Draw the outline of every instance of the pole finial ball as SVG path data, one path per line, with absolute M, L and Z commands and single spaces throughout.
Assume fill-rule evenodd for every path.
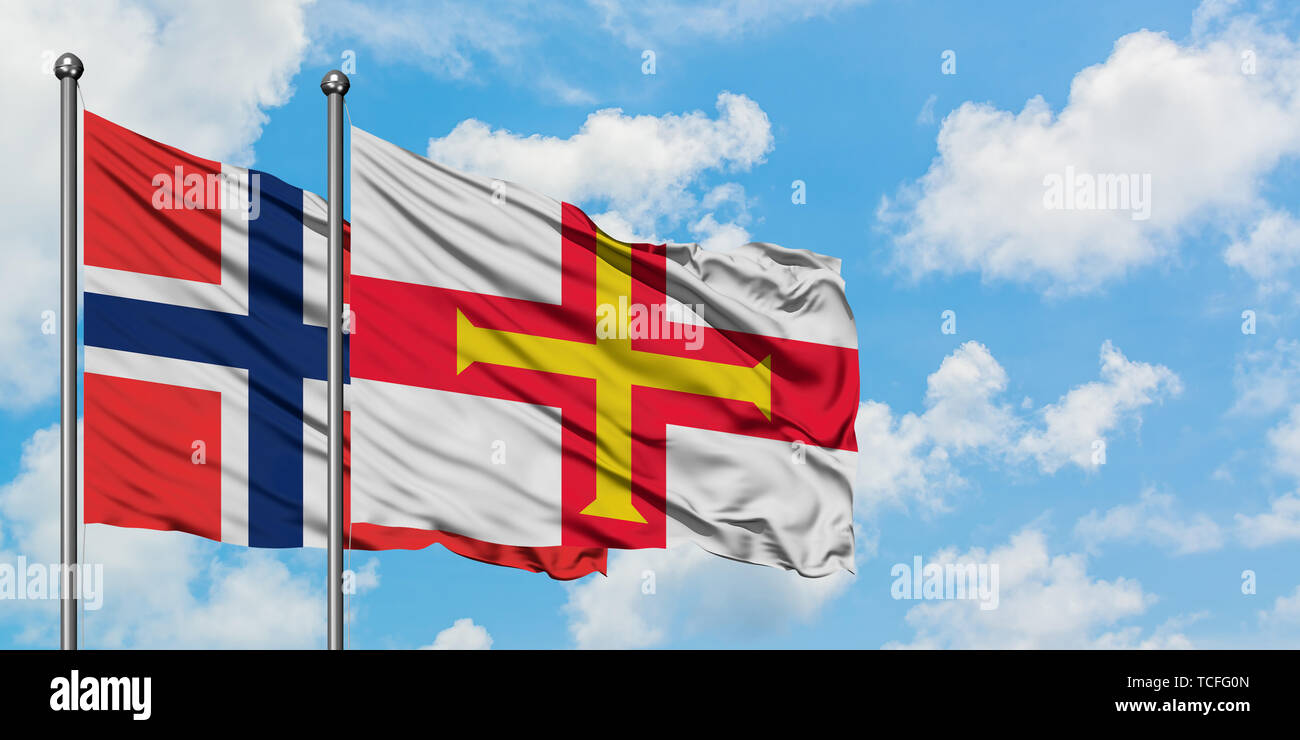
M 69 77 L 75 80 L 79 79 L 82 75 L 84 71 L 84 65 L 78 56 L 72 53 L 64 53 L 56 59 L 53 70 L 56 77 L 61 80 Z
M 335 94 L 346 95 L 350 87 L 350 83 L 349 78 L 345 74 L 338 70 L 332 70 L 326 73 L 321 82 L 321 90 L 326 95 Z

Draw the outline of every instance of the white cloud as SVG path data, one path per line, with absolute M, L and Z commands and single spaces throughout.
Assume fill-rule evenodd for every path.
M 935 115 L 934 111 L 938 98 L 936 94 L 930 94 L 927 98 L 917 116 L 916 122 L 921 125 L 931 125 L 935 123 Z
M 916 632 L 910 643 L 888 643 L 891 648 L 1026 649 L 1116 648 L 1190 646 L 1185 636 L 1173 629 L 1157 630 L 1144 641 L 1140 630 L 1120 625 L 1123 620 L 1143 614 L 1155 600 L 1137 581 L 1120 577 L 1108 582 L 1087 573 L 1087 557 L 1081 553 L 1050 555 L 1043 532 L 1029 528 L 1011 537 L 1010 542 L 989 550 L 974 547 L 960 557 L 954 550 L 937 554 L 930 562 L 998 564 L 1000 594 L 998 608 L 984 611 L 977 600 L 923 601 L 907 611 L 906 622 Z
M 482 58 L 496 64 L 511 63 L 533 39 L 528 30 L 534 26 L 524 16 L 541 10 L 526 4 L 489 5 L 459 1 L 364 3 L 351 0 L 325 0 L 311 12 L 312 34 L 318 43 L 324 41 L 333 45 L 359 41 L 366 46 L 355 62 L 361 75 L 372 59 L 379 63 L 401 62 L 420 66 L 440 76 L 459 79 L 473 76 L 477 60 Z
M 983 345 L 968 341 L 943 360 L 938 370 L 927 378 L 927 387 L 925 399 L 928 436 L 941 447 L 957 452 L 972 448 L 995 445 L 1009 434 L 1015 423 L 1011 410 L 992 401 L 1007 388 L 1007 373 Z
M 26 248 L 6 261 L 6 269 L 0 272 L 0 292 L 6 297 L 0 304 L 0 408 L 21 409 L 38 403 L 56 392 L 58 377 L 58 339 L 59 273 L 58 240 L 57 229 L 43 243 L 46 253 Z M 41 243 L 29 235 L 14 235 L 15 242 L 25 246 Z M 0 206 L 0 215 L 6 209 Z
M 752 241 L 746 226 L 752 221 L 748 210 L 749 204 L 744 188 L 740 184 L 732 182 L 717 186 L 704 195 L 699 206 L 709 212 L 689 226 L 693 237 L 706 249 L 726 251 Z M 730 220 L 719 221 L 718 214 L 732 212 Z
M 240 552 L 231 564 L 215 560 L 209 563 L 207 576 L 211 583 L 204 595 L 184 598 L 164 609 L 147 614 L 135 613 L 128 624 L 121 612 L 109 615 L 130 638 L 129 644 L 152 647 L 169 646 L 199 648 L 319 648 L 325 643 L 324 590 L 315 586 L 315 579 L 291 572 L 287 565 L 269 552 L 251 549 Z M 94 623 L 100 612 L 89 617 L 88 628 L 99 628 Z M 115 600 L 128 595 L 114 592 Z M 128 542 L 144 538 L 130 537 Z
M 652 43 L 675 45 L 700 37 L 731 38 L 760 31 L 782 23 L 795 22 L 828 15 L 841 8 L 864 4 L 867 0 L 672 0 L 650 3 L 632 0 L 588 0 L 601 17 L 602 25 L 631 45 Z
M 591 91 L 565 81 L 552 74 L 546 74 L 541 76 L 535 81 L 540 89 L 556 99 L 566 104 L 587 106 L 595 104 L 597 100 L 596 95 Z
M 360 568 L 352 569 L 356 593 L 362 593 L 376 589 L 380 585 L 379 566 L 378 558 L 371 556 Z
M 421 648 L 431 650 L 490 650 L 494 640 L 483 626 L 474 624 L 472 618 L 462 618 L 456 620 L 453 625 L 439 632 L 433 643 Z
M 1273 454 L 1272 466 L 1280 473 L 1300 478 L 1300 403 L 1291 408 L 1287 418 L 1280 422 L 1267 433 L 1267 438 Z
M 1291 492 L 1272 500 L 1268 511 L 1251 515 L 1235 514 L 1236 533 L 1242 544 L 1252 549 L 1300 539 L 1300 492 Z M 1300 404 L 1295 404 L 1285 418 L 1266 433 L 1271 453 L 1271 467 L 1279 474 L 1300 479 Z
M 217 558 L 220 546 L 187 534 L 92 525 L 86 526 L 82 562 L 103 565 L 102 609 L 84 612 L 83 623 L 88 647 L 312 648 L 323 644 L 325 632 L 322 579 L 292 572 L 277 555 L 264 551 L 243 550 L 230 562 Z M 0 489 L 0 519 L 4 535 L 0 562 L 15 563 L 19 555 L 30 563 L 57 564 L 59 556 L 58 507 L 58 425 L 37 431 L 24 445 L 19 474 Z M 23 628 L 24 638 L 46 644 L 57 641 L 57 610 L 55 601 L 9 601 L 0 617 Z
M 1089 551 L 1095 552 L 1101 544 L 1114 541 L 1138 542 L 1142 541 L 1166 548 L 1179 555 L 1220 549 L 1224 542 L 1223 532 L 1218 524 L 1202 513 L 1188 517 L 1179 515 L 1175 510 L 1175 496 L 1148 488 L 1143 491 L 1136 503 L 1115 506 L 1100 516 L 1095 509 L 1075 523 L 1075 535 L 1082 540 Z
M 781 25 L 829 15 L 842 8 L 863 4 L 868 0 L 675 0 L 651 3 L 603 0 L 569 4 L 524 0 L 489 5 L 461 0 L 391 0 L 363 3 L 352 0 L 320 0 L 311 16 L 313 37 L 330 43 L 330 49 L 345 43 L 362 43 L 368 54 L 385 63 L 398 61 L 414 64 L 442 77 L 472 79 L 489 66 L 505 67 L 523 73 L 568 103 L 590 103 L 590 95 L 554 78 L 551 72 L 537 70 L 546 63 L 539 43 L 560 28 L 568 38 L 581 38 L 584 44 L 593 36 L 602 40 L 610 37 L 639 51 L 649 45 L 658 48 L 681 46 L 702 39 L 732 39 L 773 29 Z M 628 56 L 629 68 L 635 69 L 641 60 Z M 366 63 L 358 59 L 359 70 Z
M 1130 419 L 1140 420 L 1140 408 L 1181 392 L 1178 376 L 1164 366 L 1130 361 L 1107 340 L 1100 350 L 1101 379 L 1071 389 L 1056 403 L 1033 412 L 1031 403 L 1017 406 L 1000 400 L 1008 385 L 1008 375 L 985 346 L 973 341 L 962 344 L 927 379 L 924 413 L 907 413 L 896 419 L 887 405 L 870 400 L 860 405 L 856 425 L 860 453 L 856 490 L 859 503 L 868 513 L 882 505 L 902 505 L 913 499 L 927 512 L 946 509 L 945 493 L 964 482 L 951 463 L 958 456 L 977 454 L 1012 464 L 1033 460 L 1042 473 L 1052 474 L 1067 464 L 1093 471 L 1093 441 L 1106 439 Z
M 1011 409 L 995 400 L 1007 387 L 1007 374 L 984 345 L 971 341 L 962 345 L 944 359 L 937 371 L 928 376 L 923 414 L 907 413 L 895 421 L 888 405 L 868 400 L 860 406 L 855 426 L 860 453 L 855 498 L 868 513 L 882 505 L 904 505 L 909 498 L 917 501 L 924 510 L 932 512 L 946 510 L 943 492 L 964 483 L 951 464 L 952 456 L 978 448 L 1005 448 L 1017 423 Z
M 631 223 L 618 211 L 612 210 L 597 214 L 588 214 L 597 225 L 606 233 L 614 238 L 624 242 L 656 244 L 662 243 L 664 240 L 657 236 L 654 230 L 645 231 Z
M 708 213 L 691 225 L 691 231 L 703 248 L 724 251 L 740 246 L 750 241 L 750 233 L 742 226 L 733 222 L 720 223 L 713 213 Z
M 1143 628 L 1136 626 L 1124 627 L 1102 635 L 1092 646 L 1098 649 L 1133 650 L 1189 650 L 1197 647 L 1183 631 L 1185 627 L 1210 615 L 1208 611 L 1202 611 L 1191 614 L 1182 614 L 1172 617 L 1159 625 L 1147 637 L 1143 637 Z
M 1255 224 L 1244 238 L 1235 241 L 1224 251 L 1224 259 L 1228 264 L 1241 269 L 1258 283 L 1263 293 L 1268 294 L 1286 291 L 1291 287 L 1286 277 L 1290 271 L 1300 265 L 1300 222 L 1286 212 L 1272 212 L 1265 215 Z
M 895 263 L 913 275 L 977 271 L 987 279 L 1026 282 L 1052 293 L 1087 292 L 1143 266 L 1176 259 L 1179 239 L 1205 226 L 1231 228 L 1256 221 L 1268 208 L 1261 198 L 1265 178 L 1286 158 L 1300 152 L 1300 89 L 1293 84 L 1300 72 L 1300 44 L 1283 36 L 1266 33 L 1253 19 L 1202 13 L 1199 34 L 1181 45 L 1161 33 L 1142 30 L 1119 38 L 1109 58 L 1076 74 L 1066 106 L 1055 113 L 1041 97 L 1031 98 L 1019 113 L 969 101 L 945 118 L 937 140 L 938 156 L 924 175 L 881 203 L 877 216 L 895 234 Z M 1067 166 L 1079 175 L 1150 174 L 1150 219 L 1136 219 L 1130 210 L 1074 210 L 1045 208 L 1046 177 L 1065 174 Z M 1290 257 L 1263 229 L 1266 256 L 1254 255 L 1249 245 L 1230 249 L 1229 260 L 1252 270 Z M 1243 73 L 1243 49 L 1255 53 L 1255 74 Z
M 1132 415 L 1137 419 L 1137 411 L 1147 405 L 1181 394 L 1181 382 L 1176 374 L 1165 366 L 1129 361 L 1108 339 L 1101 348 L 1101 379 L 1072 389 L 1056 403 L 1045 407 L 1042 412 L 1046 425 L 1044 429 L 1031 431 L 1021 438 L 1017 446 L 1018 452 L 1035 458 L 1044 472 L 1052 473 L 1068 462 L 1085 468 L 1093 466 L 1094 440 L 1105 440 L 1106 435 L 1119 426 L 1124 415 Z
M 1235 365 L 1233 383 L 1236 393 L 1236 399 L 1230 413 L 1268 415 L 1300 401 L 1300 340 L 1278 339 L 1271 349 L 1244 352 L 1238 356 Z
M 1254 515 L 1236 514 L 1237 536 L 1243 544 L 1252 548 L 1262 547 L 1292 540 L 1300 540 L 1300 494 L 1292 493 L 1273 499 L 1269 511 Z
M 883 403 L 867 401 L 860 405 L 855 423 L 855 429 L 859 450 L 859 459 L 855 490 L 855 505 L 869 512 L 884 506 L 903 507 L 910 500 L 915 500 L 924 512 L 938 512 L 948 508 L 943 497 L 946 491 L 960 486 L 963 482 L 960 476 L 952 469 L 948 452 L 942 447 L 932 443 L 924 416 L 908 413 L 895 422 L 889 406 Z
M 114 0 L 92 4 L 22 3 L 5 8 L 5 43 L 0 52 L 7 73 L 5 136 L 0 138 L 0 157 L 15 176 L 0 181 L 0 215 L 6 225 L 6 269 L 0 272 L 0 293 L 6 296 L 0 314 L 0 407 L 19 408 L 45 400 L 56 392 L 57 337 L 41 333 L 42 312 L 57 310 L 58 298 L 58 184 L 58 86 L 51 72 L 55 56 L 68 50 L 77 53 L 87 65 L 81 86 L 88 109 L 137 131 L 206 157 L 247 164 L 266 118 L 265 109 L 284 102 L 307 45 L 302 2 L 266 3 L 252 0 L 212 3 L 165 4 Z
M 1260 620 L 1265 626 L 1276 627 L 1295 627 L 1300 626 L 1300 586 L 1298 586 L 1290 596 L 1281 596 L 1276 599 L 1272 608 L 1259 613 Z
M 599 110 L 589 116 L 577 133 L 567 138 L 516 134 L 472 118 L 461 122 L 446 136 L 429 140 L 428 156 L 455 168 L 517 182 L 552 197 L 587 206 L 601 205 L 619 214 L 619 227 L 652 234 L 660 222 L 671 228 L 700 205 L 702 197 L 695 192 L 705 173 L 745 171 L 763 162 L 773 143 L 769 118 L 757 103 L 746 96 L 723 92 L 717 98 L 718 117 L 712 119 L 702 111 L 679 114 L 629 116 L 617 108 Z
M 695 546 L 685 545 L 663 550 L 635 550 L 610 552 L 607 578 L 589 578 L 569 587 L 569 599 L 565 607 L 573 640 L 578 648 L 647 648 L 694 636 L 734 638 L 779 632 L 793 624 L 807 622 L 853 582 L 853 576 L 844 571 L 819 579 L 802 578 L 793 572 L 731 561 L 708 553 Z

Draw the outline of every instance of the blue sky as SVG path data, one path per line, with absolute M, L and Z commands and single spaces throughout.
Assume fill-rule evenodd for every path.
M 613 554 L 610 576 L 570 584 L 459 559 L 440 549 L 355 555 L 363 587 L 352 601 L 351 646 L 634 647 L 1295 647 L 1300 636 L 1300 348 L 1291 278 L 1300 266 L 1300 228 L 1291 209 L 1300 190 L 1300 94 L 1289 83 L 1300 68 L 1300 30 L 1293 12 L 1258 3 L 813 2 L 593 3 L 505 3 L 485 12 L 472 3 L 274 3 L 272 8 L 176 10 L 123 1 L 73 17 L 68 9 L 8 10 L 20 41 L 4 52 L 20 70 L 18 132 L 4 147 L 34 180 L 10 185 L 0 206 L 16 227 L 3 321 L 0 441 L 0 560 L 47 549 L 56 483 L 39 432 L 57 421 L 52 338 L 39 334 L 39 313 L 54 296 L 23 285 L 49 279 L 54 224 L 53 81 L 37 73 L 46 54 L 71 48 L 85 59 L 87 107 L 133 129 L 204 156 L 253 164 L 312 191 L 324 192 L 322 73 L 355 58 L 348 108 L 355 124 L 405 147 L 472 170 L 498 155 L 466 120 L 475 118 L 513 148 L 507 172 L 485 171 L 576 202 L 617 234 L 726 246 L 746 237 L 839 256 L 859 330 L 861 389 L 857 575 L 815 580 L 690 552 Z M 87 647 L 323 645 L 323 553 L 252 553 L 174 533 L 129 532 L 91 526 L 87 559 L 109 551 L 105 606 L 85 616 Z M 892 599 L 890 568 L 918 557 L 1000 564 L 1001 605 Z M 1068 164 L 1081 172 L 1150 174 L 1152 214 L 1045 210 L 1042 178 Z M 0 645 L 53 646 L 53 605 L 0 603 Z M 595 114 L 616 130 L 677 152 L 706 151 L 691 162 L 647 163 L 584 127 Z M 548 173 L 546 154 L 561 150 L 583 163 L 578 172 Z M 742 96 L 747 118 L 718 109 L 722 92 Z M 642 570 L 656 571 L 656 593 L 642 594 Z M 791 202 L 794 180 L 806 183 L 807 203 Z M 1255 334 L 1242 333 L 1244 310 L 1256 312 Z M 941 331 L 946 310 L 956 312 L 956 334 Z M 1094 463 L 1092 441 L 1105 441 L 1105 464 Z M 944 51 L 955 52 L 955 74 L 943 74 Z M 655 74 L 643 74 L 644 50 L 654 51 Z M 1255 593 L 1243 593 L 1244 570 L 1255 573 Z

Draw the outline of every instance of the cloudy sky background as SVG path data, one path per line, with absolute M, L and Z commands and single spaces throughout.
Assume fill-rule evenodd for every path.
M 1300 647 L 1300 306 L 1292 284 L 1300 272 L 1300 19 L 1281 2 L 1097 2 L 1070 8 L 1034 2 L 772 1 L 507 3 L 318 1 L 171 3 L 118 0 L 75 7 L 53 3 L 1 11 L 10 108 L 0 149 L 11 175 L 0 182 L 6 256 L 0 289 L 0 562 L 57 560 L 57 338 L 41 333 L 42 312 L 57 307 L 57 86 L 48 71 L 57 52 L 75 50 L 88 65 L 82 85 L 87 108 L 144 134 L 209 158 L 256 166 L 318 193 L 324 190 L 322 73 L 355 55 L 349 106 L 354 124 L 459 168 L 516 181 L 581 206 L 615 236 L 729 247 L 753 238 L 840 256 L 859 328 L 862 379 L 857 489 L 858 572 L 816 580 L 715 558 L 693 548 L 612 554 L 609 575 L 570 584 L 459 559 L 440 549 L 354 555 L 360 593 L 348 602 L 354 648 L 682 647 Z M 182 534 L 95 527 L 87 527 L 84 558 L 106 564 L 105 606 L 84 618 L 86 647 L 317 647 L 324 643 L 324 553 L 241 550 Z M 1002 596 L 994 611 L 970 602 L 893 600 L 891 567 L 919 555 L 932 562 L 998 563 Z M 1151 174 L 1151 213 L 1046 210 L 1042 178 L 1069 166 L 1079 172 Z M 54 603 L 0 601 L 0 647 L 56 646 Z M 792 203 L 793 181 L 806 184 L 807 204 Z M 1254 571 L 1256 593 L 1242 593 L 1244 570 Z M 955 312 L 956 334 L 942 332 L 944 311 Z M 1243 333 L 1243 311 L 1254 311 L 1255 334 Z M 655 75 L 643 74 L 646 49 L 654 51 Z M 645 572 L 654 571 L 655 593 L 642 592 Z M 941 73 L 949 49 L 956 74 Z

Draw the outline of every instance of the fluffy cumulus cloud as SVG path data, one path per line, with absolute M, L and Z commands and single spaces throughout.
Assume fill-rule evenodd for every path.
M 1108 341 L 1101 347 L 1101 368 L 1100 379 L 1072 389 L 1056 403 L 1042 409 L 1043 428 L 1029 431 L 1018 442 L 1016 451 L 1035 459 L 1043 470 L 1050 473 L 1070 462 L 1083 468 L 1094 464 L 1095 442 L 1104 441 L 1107 433 L 1118 427 L 1123 417 L 1134 414 L 1143 407 L 1164 398 L 1179 395 L 1182 389 L 1179 377 L 1166 366 L 1130 361 Z
M 324 587 L 317 578 L 292 571 L 285 559 L 265 551 L 246 550 L 229 560 L 220 559 L 217 545 L 186 534 L 91 525 L 85 528 L 82 561 L 103 566 L 99 610 L 85 610 L 83 621 L 87 645 L 94 647 L 311 648 L 324 644 Z M 38 430 L 24 446 L 19 474 L 0 489 L 0 563 L 17 564 L 19 556 L 42 566 L 58 562 L 58 427 Z M 57 641 L 57 601 L 7 601 L 0 621 L 16 628 L 19 640 L 46 646 Z M 378 577 L 371 569 L 359 589 Z
M 928 425 L 923 414 L 908 413 L 896 420 L 888 404 L 872 401 L 861 403 L 855 422 L 855 429 L 859 450 L 858 470 L 855 485 L 855 503 L 869 512 L 884 506 L 903 506 L 914 500 L 924 511 L 933 512 L 947 509 L 944 493 L 961 485 L 962 480 L 952 467 L 948 451 L 930 441 Z
M 1297 262 L 1291 217 L 1275 213 L 1262 197 L 1266 177 L 1300 149 L 1300 42 L 1268 31 L 1254 18 L 1207 10 L 1199 14 L 1192 38 L 1182 43 L 1147 29 L 1120 37 L 1106 61 L 1080 71 L 1071 82 L 1068 103 L 1056 112 L 1040 97 L 1031 98 L 1019 113 L 969 101 L 945 117 L 937 141 L 937 155 L 927 172 L 881 203 L 877 215 L 894 237 L 896 265 L 914 275 L 975 271 L 987 279 L 1026 282 L 1052 293 L 1087 292 L 1143 266 L 1176 259 L 1180 239 L 1206 227 L 1225 228 L 1224 237 L 1239 236 L 1226 255 L 1229 262 L 1262 279 Z
M 1290 288 L 1289 273 L 1300 264 L 1300 222 L 1289 213 L 1279 211 L 1266 214 L 1242 236 L 1232 242 L 1223 254 L 1227 263 L 1242 270 L 1259 284 L 1262 294 L 1282 293 Z
M 307 0 L 274 3 L 246 0 L 219 3 L 162 4 L 127 0 L 111 0 L 92 4 L 18 3 L 5 8 L 5 43 L 0 52 L 7 74 L 6 135 L 0 139 L 0 155 L 10 172 L 23 174 L 0 181 L 0 214 L 6 225 L 6 269 L 0 272 L 0 377 L 0 407 L 14 408 L 33 404 L 52 396 L 56 389 L 57 337 L 42 332 L 44 312 L 58 309 L 58 94 L 51 70 L 57 54 L 74 50 L 87 65 L 82 91 L 89 109 L 150 136 L 209 158 L 248 163 L 269 107 L 284 103 L 308 42 L 303 18 Z
M 1237 514 L 1235 518 L 1238 537 L 1245 546 L 1254 548 L 1263 547 L 1294 540 L 1300 540 L 1300 494 L 1292 493 L 1277 498 L 1273 500 L 1268 511 L 1252 515 Z
M 1075 535 L 1082 540 L 1090 551 L 1097 551 L 1102 544 L 1110 542 L 1146 542 L 1169 550 L 1178 555 L 1215 550 L 1221 548 L 1225 540 L 1222 528 L 1205 514 L 1184 515 L 1178 512 L 1174 495 L 1147 488 L 1135 503 L 1118 505 L 1101 514 L 1094 510 L 1079 520 L 1075 527 Z
M 578 648 L 647 648 L 694 636 L 705 636 L 714 640 L 753 637 L 782 632 L 792 625 L 812 620 L 829 601 L 842 594 L 854 580 L 847 571 L 817 579 L 805 579 L 790 571 L 729 561 L 690 545 L 661 550 L 636 550 L 611 553 L 607 578 L 589 578 L 569 587 L 569 598 L 565 607 L 573 640 Z
M 576 133 L 567 138 L 519 134 L 473 119 L 464 120 L 445 136 L 429 140 L 428 156 L 456 168 L 522 184 L 547 195 L 586 207 L 595 215 L 597 208 L 609 208 L 609 214 L 594 216 L 601 226 L 619 238 L 646 237 L 662 227 L 674 228 L 685 214 L 699 214 L 693 231 L 710 237 L 719 233 L 719 222 L 702 220 L 727 206 L 744 208 L 743 190 L 733 183 L 703 191 L 705 174 L 746 171 L 763 162 L 773 143 L 770 120 L 758 103 L 746 96 L 724 92 L 716 100 L 717 116 L 700 111 L 660 115 L 628 115 L 619 109 L 603 109 L 591 114 Z
M 981 609 L 978 599 L 925 600 L 908 610 L 905 622 L 915 633 L 909 642 L 892 642 L 885 647 L 900 648 L 1016 649 L 1129 648 L 1190 647 L 1190 641 L 1178 630 L 1179 624 L 1170 623 L 1144 636 L 1139 628 L 1124 625 L 1123 621 L 1143 614 L 1155 600 L 1137 581 L 1121 577 L 1108 581 L 1089 575 L 1084 553 L 1050 554 L 1043 532 L 1030 528 L 1015 534 L 1007 543 L 988 550 L 976 547 L 961 555 L 954 551 L 939 552 L 929 562 L 962 565 L 997 565 L 999 598 L 996 609 Z
M 944 509 L 943 492 L 962 483 L 952 464 L 952 456 L 981 448 L 1005 448 L 1017 422 L 1011 409 L 995 400 L 1006 388 L 1007 374 L 984 345 L 968 341 L 944 359 L 938 370 L 928 376 L 924 413 L 909 413 L 896 420 L 887 404 L 867 400 L 860 406 L 855 429 L 860 446 L 857 487 L 860 500 L 869 510 L 883 503 L 900 503 L 913 497 L 927 510 Z
M 955 349 L 928 378 L 923 412 L 895 416 L 887 404 L 868 400 L 860 406 L 856 424 L 860 453 L 856 490 L 860 504 L 868 513 L 883 505 L 903 505 L 915 501 L 923 511 L 943 511 L 947 506 L 945 494 L 964 483 L 953 462 L 961 456 L 977 456 L 1010 464 L 1031 462 L 1048 475 L 1069 464 L 1092 471 L 1098 439 L 1103 442 L 1130 421 L 1140 421 L 1141 408 L 1178 394 L 1182 387 L 1177 375 L 1167 367 L 1129 360 L 1107 340 L 1100 350 L 1100 379 L 1072 388 L 1056 402 L 1036 410 L 1013 406 L 1001 399 L 1008 385 L 1008 374 L 984 345 L 971 341 Z
M 318 648 L 325 644 L 324 589 L 317 586 L 316 579 L 292 571 L 287 564 L 268 552 L 247 550 L 237 555 L 231 563 L 212 559 L 191 572 L 191 581 L 207 580 L 207 588 L 186 599 L 175 593 L 179 601 L 157 612 L 132 614 L 121 609 L 106 613 L 107 629 L 95 624 L 93 614 L 87 627 L 103 635 L 105 644 L 137 645 L 142 647 L 177 646 L 196 648 Z M 125 532 L 125 551 L 139 549 L 133 541 L 149 537 Z M 120 608 L 121 600 L 136 596 L 116 588 L 109 594 Z M 149 568 L 141 562 L 140 575 L 149 574 Z M 106 565 L 106 571 L 121 572 L 121 568 Z M 172 534 L 169 539 L 178 540 L 188 535 Z M 146 581 L 140 588 L 151 588 Z
M 489 650 L 493 643 L 493 639 L 484 627 L 476 624 L 469 618 L 456 619 L 453 625 L 439 632 L 432 644 L 420 648 L 432 650 Z

